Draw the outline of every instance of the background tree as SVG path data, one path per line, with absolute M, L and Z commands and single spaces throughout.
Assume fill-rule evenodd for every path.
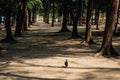
M 67 25 L 68 19 L 67 21 L 67 16 L 69 13 L 69 1 L 65 0 L 62 0 L 62 7 L 63 11 L 61 12 L 63 12 L 63 16 L 62 27 L 60 31 L 61 32 L 70 32 L 70 30 L 68 30 Z
M 81 36 L 79 36 L 77 27 L 78 25 L 78 21 L 80 17 L 82 12 L 81 13 L 82 9 L 82 2 L 84 1 L 80 0 L 75 1 L 71 2 L 71 3 L 70 7 L 71 5 L 70 12 L 70 13 L 73 23 L 72 36 L 72 38 L 79 38 Z
M 18 7 L 17 12 L 16 16 L 17 14 L 16 21 L 16 26 L 14 36 L 18 37 L 22 36 L 22 32 L 23 22 L 22 23 L 23 19 L 23 15 L 22 6 L 22 1 L 21 0 L 17 1 L 18 5 L 17 7 Z
M 4 13 L 5 11 L 5 16 L 6 20 L 5 18 L 5 24 L 6 34 L 6 38 L 1 41 L 3 42 L 8 43 L 11 42 L 9 43 L 13 42 L 11 43 L 16 42 L 14 38 L 13 37 L 11 27 L 11 16 L 12 10 L 13 0 L 7 0 L 6 3 Z
M 15 34 L 14 35 L 18 37 L 22 36 L 22 31 L 24 31 L 28 30 L 28 21 L 31 21 L 29 23 L 29 25 L 35 22 L 36 20 L 35 21 L 36 17 L 35 17 L 38 9 L 39 10 L 41 7 L 41 1 L 39 0 L 27 0 L 27 2 L 24 0 L 20 0 L 15 4 L 19 5 L 17 7 L 17 12 L 16 25 Z M 28 20 L 28 14 L 28 10 L 29 12 L 31 16 L 29 16 L 30 18 L 29 17 L 30 20 Z M 32 19 L 32 16 L 34 17 Z M 33 13 L 33 15 L 31 14 Z
M 82 42 L 82 44 L 86 44 L 86 43 L 90 44 L 94 43 L 92 37 L 92 23 L 91 25 L 92 21 L 91 23 L 92 12 L 94 3 L 94 0 L 90 0 L 88 1 L 87 10 L 86 23 L 85 37 L 85 41 Z

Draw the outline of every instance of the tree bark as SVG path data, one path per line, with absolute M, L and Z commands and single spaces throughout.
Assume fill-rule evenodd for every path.
M 28 14 L 27 5 L 27 1 L 26 0 L 22 0 L 23 6 L 23 29 L 21 30 L 26 31 L 28 30 Z
M 35 23 L 37 20 L 37 15 L 35 11 L 33 11 L 32 14 L 32 23 Z
M 73 19 L 73 25 L 72 34 L 72 38 L 79 38 L 81 36 L 79 36 L 77 27 L 78 23 L 78 19 L 76 17 L 74 18 Z
M 118 7 L 119 3 L 119 0 L 109 0 L 108 3 L 108 7 L 106 17 L 106 23 L 105 27 L 104 36 L 101 48 L 100 49 L 96 55 L 98 56 L 99 55 L 106 57 L 116 57 L 120 55 L 116 52 L 115 51 L 112 44 L 112 40 L 113 32 L 115 21 L 117 14 Z
M 79 0 L 78 3 L 78 5 L 76 15 L 73 14 L 74 11 L 71 10 L 71 17 L 73 21 L 73 25 L 72 34 L 72 38 L 79 38 L 81 36 L 79 36 L 77 27 L 78 25 L 78 21 L 80 18 L 80 16 L 82 12 L 82 0 Z
M 96 30 L 99 30 L 99 26 L 98 28 L 99 24 L 99 20 L 100 10 L 101 4 L 101 0 L 96 1 L 98 2 L 97 9 L 96 7 L 95 14 L 95 20 Z
M 30 10 L 28 10 L 28 26 L 29 28 L 32 23 L 32 15 Z
M 92 32 L 91 28 L 92 30 L 91 26 L 92 28 L 91 20 L 92 12 L 94 1 L 95 0 L 89 0 L 87 10 L 87 14 L 86 21 L 86 25 L 85 38 L 85 42 L 90 43 L 90 44 L 94 43 L 92 37 Z
M 21 0 L 19 0 L 18 4 L 18 8 L 16 21 L 16 26 L 14 36 L 19 37 L 23 36 L 22 35 L 22 31 L 21 33 L 22 29 L 23 23 L 22 24 L 23 18 L 22 5 L 22 4 Z
M 10 23 L 11 23 L 11 9 L 12 5 L 11 0 L 8 0 L 8 4 L 7 2 L 8 5 L 6 7 L 5 18 L 6 16 L 5 22 L 6 34 L 6 38 L 1 41 L 7 43 L 15 42 L 15 41 L 13 37 Z
M 113 33 L 115 35 L 119 22 L 119 8 L 118 6 L 117 18 L 115 23 L 115 27 Z
M 67 27 L 67 21 L 68 9 L 68 2 L 65 0 L 63 0 L 63 18 L 62 27 L 60 31 L 61 32 L 70 32 L 70 31 Z
M 44 12 L 43 20 L 44 22 L 49 24 L 49 13 L 48 12 Z
M 53 4 L 52 2 L 53 6 L 52 4 L 52 15 L 53 13 L 52 18 L 52 22 L 51 26 L 54 27 L 55 17 L 55 4 L 53 0 Z

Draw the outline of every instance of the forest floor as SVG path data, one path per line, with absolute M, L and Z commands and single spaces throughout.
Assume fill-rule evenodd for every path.
M 29 28 L 29 31 L 25 32 L 24 33 L 24 37 L 14 38 L 19 42 L 15 44 L 11 44 L 5 43 L 4 44 L 0 43 L 0 45 L 2 48 L 2 50 L 0 50 L 0 80 L 120 80 L 120 59 L 116 59 L 110 58 L 111 59 L 100 57 L 94 57 L 94 52 L 96 51 L 100 48 L 102 40 L 104 26 L 102 25 L 100 26 L 100 30 L 95 30 L 95 28 L 93 25 L 93 36 L 94 40 L 99 44 L 89 45 L 80 45 L 82 40 L 83 39 L 70 39 L 71 33 L 72 32 L 66 33 L 58 33 L 61 28 L 61 23 L 57 24 L 53 27 L 50 26 L 50 24 L 44 24 L 43 22 L 39 21 Z M 113 39 L 113 43 L 114 47 L 117 52 L 120 52 L 120 37 L 116 36 Z M 83 36 L 85 30 L 85 26 L 79 26 L 79 31 L 81 36 Z M 3 27 L 0 31 L 0 40 L 4 38 L 5 36 L 5 31 Z M 64 68 L 64 63 L 67 58 L 69 64 L 68 68 Z M 68 27 L 71 31 L 72 26 L 68 26 Z

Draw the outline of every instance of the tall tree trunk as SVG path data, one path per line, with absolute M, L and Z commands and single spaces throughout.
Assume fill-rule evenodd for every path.
M 16 16 L 13 16 L 12 19 L 12 26 L 15 26 L 16 22 Z
M 98 5 L 96 6 L 98 6 L 95 11 L 95 20 L 96 30 L 99 30 L 98 24 L 99 26 L 99 20 L 100 10 L 101 4 L 101 0 L 96 1 L 98 2 Z
M 68 30 L 67 25 L 67 21 L 68 9 L 68 2 L 65 0 L 63 0 L 63 8 L 64 6 L 63 11 L 63 18 L 62 27 L 60 31 L 61 32 L 70 32 L 70 30 Z
M 91 26 L 92 28 L 91 20 L 92 12 L 94 1 L 95 0 L 89 0 L 87 8 L 87 14 L 86 21 L 86 25 L 85 38 L 86 42 L 91 44 L 94 43 L 92 37 L 92 30 Z
M 117 18 L 115 23 L 115 27 L 113 33 L 114 34 L 115 34 L 119 23 L 119 8 L 118 6 Z
M 43 20 L 44 22 L 49 24 L 49 13 L 48 12 L 44 12 Z
M 108 7 L 106 17 L 106 23 L 105 27 L 104 36 L 101 48 L 96 55 L 99 56 L 97 55 L 101 55 L 107 57 L 115 57 L 119 55 L 117 52 L 115 52 L 114 48 L 113 50 L 112 40 L 113 32 L 115 21 L 117 14 L 118 7 L 119 3 L 119 0 L 109 0 L 108 3 Z
M 21 33 L 22 29 L 23 23 L 22 24 L 23 18 L 22 5 L 22 4 L 21 0 L 19 0 L 18 4 L 18 8 L 16 21 L 16 26 L 14 36 L 19 37 L 23 36 L 22 35 L 22 31 Z
M 73 23 L 73 21 L 71 17 L 71 13 L 69 12 L 68 11 L 67 19 L 67 23 L 68 25 L 72 25 Z
M 81 6 L 81 14 L 79 20 L 79 25 L 82 26 L 83 26 L 82 22 L 83 14 L 84 10 L 83 12 L 84 8 L 83 10 L 83 0 L 81 3 L 82 8 Z
M 52 18 L 52 22 L 51 26 L 53 27 L 54 26 L 55 18 L 55 3 L 53 1 L 52 5 L 53 3 L 52 10 L 52 15 L 53 13 Z
M 35 11 L 33 12 L 32 13 L 32 23 L 35 23 L 37 20 L 37 15 Z
M 27 0 L 22 0 L 23 6 L 23 31 L 27 31 L 28 29 L 28 15 L 27 4 Z
M 96 17 L 95 22 L 96 26 L 96 30 L 99 30 L 99 16 L 100 12 L 99 14 L 100 10 L 99 8 L 96 12 Z
M 72 34 L 72 38 L 79 38 L 81 36 L 79 36 L 77 27 L 78 25 L 78 21 L 80 18 L 80 16 L 82 12 L 82 0 L 79 0 L 78 3 L 77 11 L 75 17 L 72 10 L 71 14 L 72 12 L 71 16 L 73 20 L 73 25 Z
M 72 38 L 79 38 L 80 37 L 78 33 L 77 24 L 78 26 L 78 21 L 77 17 L 74 17 L 73 20 L 73 25 L 72 34 Z
M 28 10 L 28 26 L 29 28 L 32 23 L 32 15 L 30 10 Z
M 8 4 L 6 8 L 5 16 L 6 16 L 5 24 L 6 32 L 6 38 L 2 40 L 2 42 L 9 43 L 10 41 L 10 43 L 15 41 L 12 35 L 11 24 L 10 26 L 11 21 L 10 17 L 11 19 L 11 9 L 12 5 L 11 0 L 6 1 L 9 2 L 6 4 Z

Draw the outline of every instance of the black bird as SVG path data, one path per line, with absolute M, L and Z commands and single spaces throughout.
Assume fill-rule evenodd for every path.
M 65 63 L 65 68 L 69 67 L 68 66 L 68 62 L 67 58 L 65 62 L 64 65 Z

